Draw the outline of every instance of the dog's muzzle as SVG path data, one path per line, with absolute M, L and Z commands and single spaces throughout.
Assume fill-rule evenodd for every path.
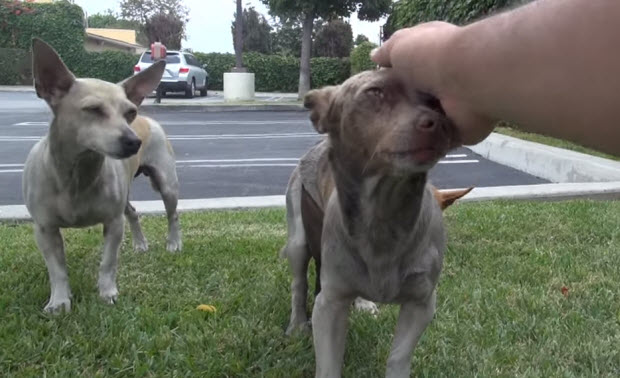
M 121 153 L 121 158 L 126 158 L 131 156 L 137 153 L 140 148 L 142 142 L 137 136 L 129 134 L 120 137 Z

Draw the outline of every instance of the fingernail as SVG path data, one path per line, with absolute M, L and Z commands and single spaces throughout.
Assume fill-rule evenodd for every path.
M 370 56 L 372 59 L 379 49 L 379 47 L 375 47 L 377 48 L 373 48 L 370 53 Z

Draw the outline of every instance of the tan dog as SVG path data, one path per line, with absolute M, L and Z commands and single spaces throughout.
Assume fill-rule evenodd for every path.
M 71 291 L 69 285 L 61 228 L 85 227 L 100 224 L 104 225 L 104 244 L 98 282 L 100 296 L 108 303 L 115 303 L 118 293 L 116 282 L 117 259 L 124 232 L 124 213 L 129 219 L 135 250 L 147 250 L 147 243 L 141 230 L 137 214 L 128 201 L 130 187 L 133 177 L 142 172 L 150 177 L 153 187 L 161 193 L 167 211 L 169 232 L 167 246 L 170 251 L 180 250 L 182 245 L 177 212 L 178 184 L 174 154 L 162 128 L 153 119 L 137 116 L 137 108 L 146 96 L 159 84 L 166 62 L 157 62 L 147 69 L 119 84 L 114 84 L 94 79 L 76 79 L 52 48 L 37 38 L 33 42 L 33 71 L 37 95 L 45 100 L 51 108 L 54 117 L 47 135 L 32 148 L 25 163 L 23 179 L 23 192 L 26 205 L 33 219 L 36 242 L 45 259 L 50 279 L 51 294 L 45 310 L 49 312 L 69 311 L 71 306 Z
M 360 73 L 341 85 L 310 92 L 305 98 L 305 106 L 311 109 L 311 119 L 318 132 L 328 134 L 328 138 L 314 147 L 301 159 L 290 180 L 286 196 L 287 206 L 288 240 L 281 253 L 289 259 L 293 276 L 292 289 L 292 313 L 288 332 L 306 324 L 307 266 L 313 254 L 320 263 L 320 289 L 311 315 L 316 359 L 316 377 L 339 377 L 341 370 L 349 307 L 356 297 L 362 297 L 372 301 L 401 304 L 401 311 L 387 368 L 387 377 L 409 377 L 412 351 L 422 333 L 432 318 L 435 306 L 435 290 L 442 264 L 445 241 L 440 204 L 445 208 L 459 196 L 438 193 L 427 181 L 427 172 L 451 148 L 459 144 L 454 127 L 443 113 L 436 99 L 408 89 L 388 70 Z

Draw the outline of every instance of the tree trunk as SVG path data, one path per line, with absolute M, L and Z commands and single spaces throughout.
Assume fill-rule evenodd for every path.
M 304 15 L 302 30 L 302 43 L 300 63 L 300 72 L 298 90 L 298 98 L 301 100 L 310 89 L 310 64 L 312 41 L 312 32 L 315 15 L 314 16 L 314 11 L 310 11 Z
M 236 9 L 235 32 L 235 46 L 236 65 L 236 69 L 241 69 L 243 65 L 242 59 L 243 43 L 243 39 L 242 2 L 241 0 L 236 0 Z

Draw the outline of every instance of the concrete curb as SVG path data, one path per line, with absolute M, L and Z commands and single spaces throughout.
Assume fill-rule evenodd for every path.
M 5 86 L 0 86 L 0 92 L 35 92 L 34 87 L 32 86 L 9 86 L 3 85 Z
M 474 146 L 468 146 L 469 149 L 485 158 L 547 180 L 558 183 L 593 182 L 607 182 L 620 181 L 620 162 L 563 149 L 499 134 L 493 132 L 487 139 Z
M 232 112 L 255 111 L 285 111 L 289 112 L 294 111 L 307 111 L 302 105 L 296 104 L 284 104 L 278 105 L 274 104 L 264 105 L 208 105 L 202 104 L 190 105 L 162 104 L 158 105 L 146 104 L 141 106 L 140 109 L 151 113 L 156 113 L 160 111 L 167 111 L 171 110 L 189 112 Z
M 515 186 L 487 187 L 476 188 L 458 202 L 472 202 L 505 199 L 510 200 L 556 200 L 583 199 L 620 199 L 620 181 L 618 182 L 547 184 Z M 239 209 L 247 209 L 285 206 L 285 195 L 273 195 L 271 196 L 237 197 L 200 199 L 179 200 L 178 207 L 179 212 L 184 212 L 210 210 Z M 0 206 L 0 221 L 27 221 L 31 219 L 25 205 Z M 132 201 L 132 205 L 143 215 L 164 214 L 165 210 L 163 201 Z

